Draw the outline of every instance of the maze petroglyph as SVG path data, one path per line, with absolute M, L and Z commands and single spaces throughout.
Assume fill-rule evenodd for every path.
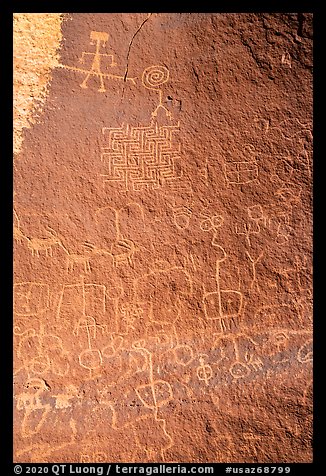
M 101 159 L 108 173 L 102 175 L 105 184 L 117 186 L 120 191 L 141 191 L 145 189 L 156 189 L 172 183 L 178 180 L 178 171 L 177 164 L 181 157 L 181 148 L 176 135 L 179 130 L 179 124 L 159 126 L 156 122 L 154 126 L 136 127 L 127 124 L 117 128 L 103 128 L 102 132 L 107 144 L 102 149 Z

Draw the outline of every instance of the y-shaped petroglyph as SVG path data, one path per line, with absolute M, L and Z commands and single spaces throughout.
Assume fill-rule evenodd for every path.
M 159 109 L 163 109 L 166 115 L 171 119 L 172 115 L 170 111 L 162 104 L 162 91 L 159 87 L 168 81 L 169 77 L 169 70 L 165 66 L 159 65 L 154 65 L 156 66 L 151 66 L 145 69 L 142 76 L 142 82 L 144 86 L 148 89 L 158 92 L 159 96 L 159 103 L 155 110 L 153 111 L 152 116 L 153 118 L 157 116 Z
M 239 235 L 245 235 L 248 246 L 251 247 L 251 235 L 257 235 L 261 233 L 262 227 L 266 227 L 267 222 L 267 218 L 264 213 L 263 209 L 261 205 L 255 205 L 253 206 L 247 207 L 247 211 L 249 220 L 241 224 L 242 228 L 237 223 L 235 226 L 235 233 Z
M 256 266 L 258 262 L 262 257 L 264 252 L 260 253 L 260 255 L 255 259 L 252 257 L 251 256 L 247 250 L 246 249 L 246 253 L 251 263 L 252 271 L 252 280 L 250 285 L 250 289 L 253 289 L 254 285 L 255 285 L 258 292 L 260 290 L 259 283 L 257 279 L 256 270 Z
M 84 65 L 86 57 L 93 57 L 93 59 L 89 70 L 77 67 L 59 64 L 58 67 L 85 74 L 85 77 L 83 81 L 80 85 L 81 88 L 86 89 L 90 77 L 97 77 L 100 81 L 99 92 L 106 92 L 104 78 L 125 81 L 130 81 L 135 85 L 135 78 L 126 77 L 122 75 L 109 73 L 102 69 L 103 64 L 102 60 L 107 59 L 111 68 L 117 66 L 114 60 L 114 55 L 100 52 L 102 47 L 104 48 L 109 38 L 109 34 L 105 32 L 91 31 L 90 35 L 91 45 L 95 45 L 95 52 L 83 52 L 79 62 Z

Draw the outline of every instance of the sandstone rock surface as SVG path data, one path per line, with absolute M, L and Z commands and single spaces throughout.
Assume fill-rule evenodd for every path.
M 310 462 L 312 458 L 312 53 L 312 16 L 308 14 L 205 14 L 193 13 L 79 14 L 54 14 L 36 39 L 32 34 L 41 19 L 34 14 L 16 14 L 15 47 L 15 125 L 18 131 L 14 161 L 14 371 L 15 389 L 14 450 L 16 462 Z M 32 91 L 42 99 L 42 108 L 36 118 Z

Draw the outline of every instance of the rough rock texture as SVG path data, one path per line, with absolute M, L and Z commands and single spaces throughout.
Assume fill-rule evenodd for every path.
M 13 19 L 14 43 L 14 144 L 14 153 L 18 154 L 21 148 L 23 140 L 23 128 L 30 127 L 37 119 L 40 113 L 47 94 L 47 87 L 50 81 L 52 68 L 58 65 L 58 50 L 62 38 L 61 29 L 62 16 L 59 14 L 47 13 L 45 14 L 14 14 Z
M 33 66 L 42 86 L 46 83 L 47 97 L 37 122 L 29 129 L 16 118 L 16 127 L 25 126 L 23 145 L 14 162 L 14 233 L 15 443 L 15 460 L 30 462 L 93 462 L 100 461 L 151 462 L 311 462 L 312 420 L 312 220 L 311 216 L 312 154 L 312 16 L 308 14 L 77 14 L 65 15 L 60 30 L 49 27 L 45 41 L 36 41 L 45 57 L 44 69 L 40 70 L 38 57 L 22 57 L 15 70 L 22 74 Z M 31 28 L 21 29 L 15 34 L 15 45 L 33 30 L 36 14 L 28 15 Z M 16 92 L 23 97 L 28 86 L 23 82 Z M 62 34 L 59 52 L 55 47 Z M 16 14 L 19 23 L 24 15 Z

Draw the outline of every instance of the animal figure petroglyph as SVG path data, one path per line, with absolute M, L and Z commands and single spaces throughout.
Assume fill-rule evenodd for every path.
M 133 267 L 133 257 L 136 250 L 136 247 L 133 241 L 126 239 L 120 239 L 111 244 L 110 250 L 103 248 L 98 248 L 97 246 L 90 243 L 86 243 L 86 246 L 91 249 L 94 254 L 99 255 L 106 256 L 104 255 L 110 256 L 113 260 L 114 266 L 117 267 L 121 264 L 127 264 Z
M 120 264 L 128 264 L 133 267 L 133 263 L 132 259 L 136 249 L 135 244 L 130 240 L 123 239 L 118 241 L 112 245 L 111 251 L 114 261 L 116 268 Z
M 86 256 L 77 254 L 69 254 L 67 258 L 67 272 L 72 272 L 74 269 L 75 265 L 82 265 L 84 269 L 85 273 L 87 273 L 91 272 L 90 260 L 90 256 Z
M 57 232 L 51 228 L 52 227 L 47 226 L 45 232 L 50 235 L 48 238 L 43 238 L 45 237 L 39 238 L 34 237 L 30 238 L 22 233 L 20 233 L 21 238 L 24 238 L 27 242 L 27 246 L 31 251 L 33 256 L 39 257 L 41 252 L 45 251 L 45 256 L 52 256 L 53 252 L 52 248 L 57 245 L 65 249 L 62 244 L 62 240 L 59 237 Z

